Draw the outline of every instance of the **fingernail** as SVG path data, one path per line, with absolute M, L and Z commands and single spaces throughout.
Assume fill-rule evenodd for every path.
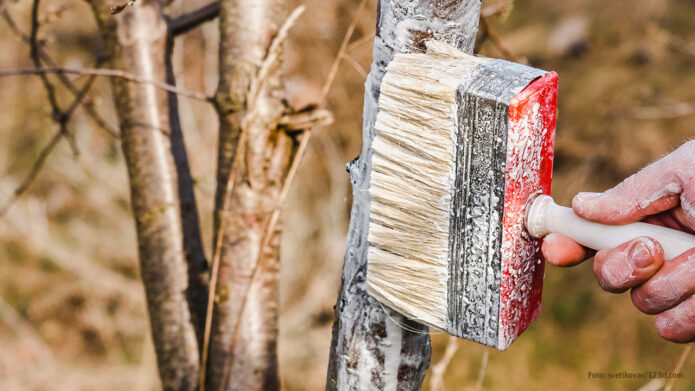
M 604 193 L 590 192 L 579 192 L 575 197 L 576 200 L 580 202 L 586 202 L 594 200 L 601 196 Z
M 634 265 L 637 269 L 645 268 L 652 264 L 653 257 L 649 247 L 644 241 L 640 240 L 635 243 L 632 247 L 629 254 L 631 260 Z

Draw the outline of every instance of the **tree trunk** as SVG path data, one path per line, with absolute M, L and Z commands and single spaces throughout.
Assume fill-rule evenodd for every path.
M 198 349 L 186 296 L 188 286 L 187 269 L 183 246 L 182 227 L 178 204 L 176 176 L 169 137 L 171 127 L 168 114 L 166 93 L 149 84 L 132 83 L 121 78 L 113 78 L 112 83 L 121 129 L 121 139 L 130 181 L 132 208 L 136 223 L 141 273 L 144 282 L 151 327 L 163 390 L 194 390 L 197 384 L 198 368 Z M 167 30 L 158 1 L 142 0 L 118 15 L 109 15 L 109 9 L 123 1 L 94 0 L 90 2 L 99 24 L 113 68 L 136 74 L 146 79 L 164 82 L 166 78 L 165 61 Z
M 215 236 L 223 235 L 217 284 L 216 288 L 206 384 L 209 390 L 271 390 L 279 388 L 276 347 L 277 331 L 279 229 L 272 232 L 261 255 L 261 243 L 268 234 L 266 230 L 296 145 L 295 141 L 278 127 L 278 119 L 284 112 L 281 64 L 275 64 L 264 81 L 255 99 L 249 97 L 249 91 L 267 54 L 271 43 L 285 19 L 284 0 L 223 0 L 220 4 L 220 80 L 216 97 L 220 121 L 217 179 Z M 231 192 L 227 186 L 230 173 L 233 177 Z
M 425 50 L 424 42 L 430 39 L 442 40 L 468 53 L 473 51 L 482 0 L 380 0 L 378 4 L 377 28 L 374 42 L 372 66 L 365 85 L 362 152 L 359 157 L 348 165 L 353 191 L 353 203 L 342 279 L 335 311 L 335 319 L 326 385 L 326 390 L 414 390 L 420 388 L 429 363 L 431 351 L 428 329 L 385 308 L 368 294 L 366 284 L 369 212 L 369 195 L 370 167 L 380 85 L 387 66 L 396 53 Z

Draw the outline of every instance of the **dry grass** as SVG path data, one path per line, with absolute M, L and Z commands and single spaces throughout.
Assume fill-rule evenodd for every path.
M 36 182 L 0 222 L 0 341 L 0 390 L 66 389 L 149 390 L 158 387 L 137 265 L 134 227 L 130 214 L 127 178 L 117 142 L 101 133 L 79 108 L 71 124 L 83 153 L 75 160 L 67 143 L 60 142 Z M 560 73 L 560 98 L 554 196 L 565 204 L 577 190 L 602 190 L 695 135 L 694 117 L 636 119 L 632 107 L 666 107 L 695 100 L 694 3 L 682 0 L 643 0 L 612 2 L 596 0 L 518 0 L 506 22 L 492 19 L 491 24 L 511 52 L 534 65 Z M 322 388 L 326 370 L 332 315 L 342 263 L 350 202 L 350 187 L 344 164 L 356 156 L 360 147 L 363 83 L 360 69 L 368 69 L 372 50 L 369 44 L 347 45 L 351 63 L 343 62 L 325 103 L 335 114 L 335 125 L 315 130 L 289 196 L 284 216 L 279 354 L 282 381 L 286 390 L 313 390 Z M 570 270 L 547 269 L 544 305 L 540 318 L 506 353 L 490 351 L 481 389 L 511 389 L 624 390 L 640 388 L 646 381 L 601 381 L 587 379 L 587 372 L 614 371 L 673 370 L 684 347 L 664 342 L 653 332 L 650 318 L 633 310 L 628 297 L 605 294 L 596 286 L 589 263 Z M 26 174 L 38 152 L 55 131 L 40 80 L 34 77 L 0 78 L 0 202 L 6 199 Z M 293 105 L 298 108 L 317 99 L 359 0 L 306 0 L 307 12 L 290 36 L 286 66 Z M 206 103 L 181 99 L 182 119 L 200 204 L 206 248 L 210 249 L 217 127 L 215 114 Z M 77 0 L 46 1 L 46 8 L 63 10 L 40 31 L 50 53 L 63 65 L 89 67 L 100 46 L 86 4 Z M 175 55 L 176 70 L 182 87 L 211 94 L 216 84 L 216 27 L 213 22 L 178 40 Z M 446 390 L 476 389 L 485 347 L 461 340 L 441 380 Z M 586 52 L 579 45 L 565 54 L 549 43 L 555 31 L 571 17 L 584 20 L 587 28 Z M 0 69 L 30 66 L 27 48 L 0 22 Z M 93 94 L 98 110 L 111 124 L 116 123 L 106 80 L 97 80 Z M 376 0 L 369 0 L 351 42 L 373 35 Z M 674 382 L 674 390 L 695 389 L 693 357 L 682 364 L 686 379 Z M 29 19 L 27 2 L 10 3 L 9 11 L 26 30 Z M 434 364 L 444 356 L 447 335 L 433 335 Z M 174 12 L 193 9 L 200 1 L 176 1 Z M 501 56 L 488 41 L 481 49 L 488 56 Z M 68 102 L 70 94 L 59 89 L 59 97 Z M 287 8 L 293 9 L 300 1 L 292 0 Z

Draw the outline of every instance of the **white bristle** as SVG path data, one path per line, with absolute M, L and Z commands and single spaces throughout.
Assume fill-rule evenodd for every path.
M 376 134 L 373 144 L 372 169 L 369 192 L 371 198 L 370 213 L 368 263 L 368 286 L 370 293 L 380 301 L 413 319 L 441 329 L 445 328 L 447 312 L 447 286 L 449 269 L 450 219 L 455 167 L 455 133 L 457 129 L 457 88 L 476 66 L 490 59 L 471 56 L 441 42 L 432 41 L 427 44 L 428 54 L 398 54 L 389 65 L 381 85 L 378 114 L 375 126 Z

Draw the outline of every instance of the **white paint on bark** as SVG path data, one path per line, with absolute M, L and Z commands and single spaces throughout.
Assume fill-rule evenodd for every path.
M 353 191 L 353 202 L 342 281 L 335 310 L 336 314 L 326 386 L 326 390 L 352 390 L 419 389 L 428 366 L 431 349 L 426 327 L 416 324 L 383 307 L 367 293 L 366 278 L 369 213 L 369 196 L 368 192 L 372 151 L 370 147 L 375 135 L 374 126 L 377 113 L 379 89 L 386 67 L 396 53 L 423 51 L 425 40 L 438 39 L 469 53 L 473 51 L 481 4 L 481 0 L 381 0 L 378 5 L 378 16 L 371 71 L 366 80 L 363 119 L 363 143 L 360 157 L 348 165 Z M 401 329 L 402 323 L 416 332 Z

